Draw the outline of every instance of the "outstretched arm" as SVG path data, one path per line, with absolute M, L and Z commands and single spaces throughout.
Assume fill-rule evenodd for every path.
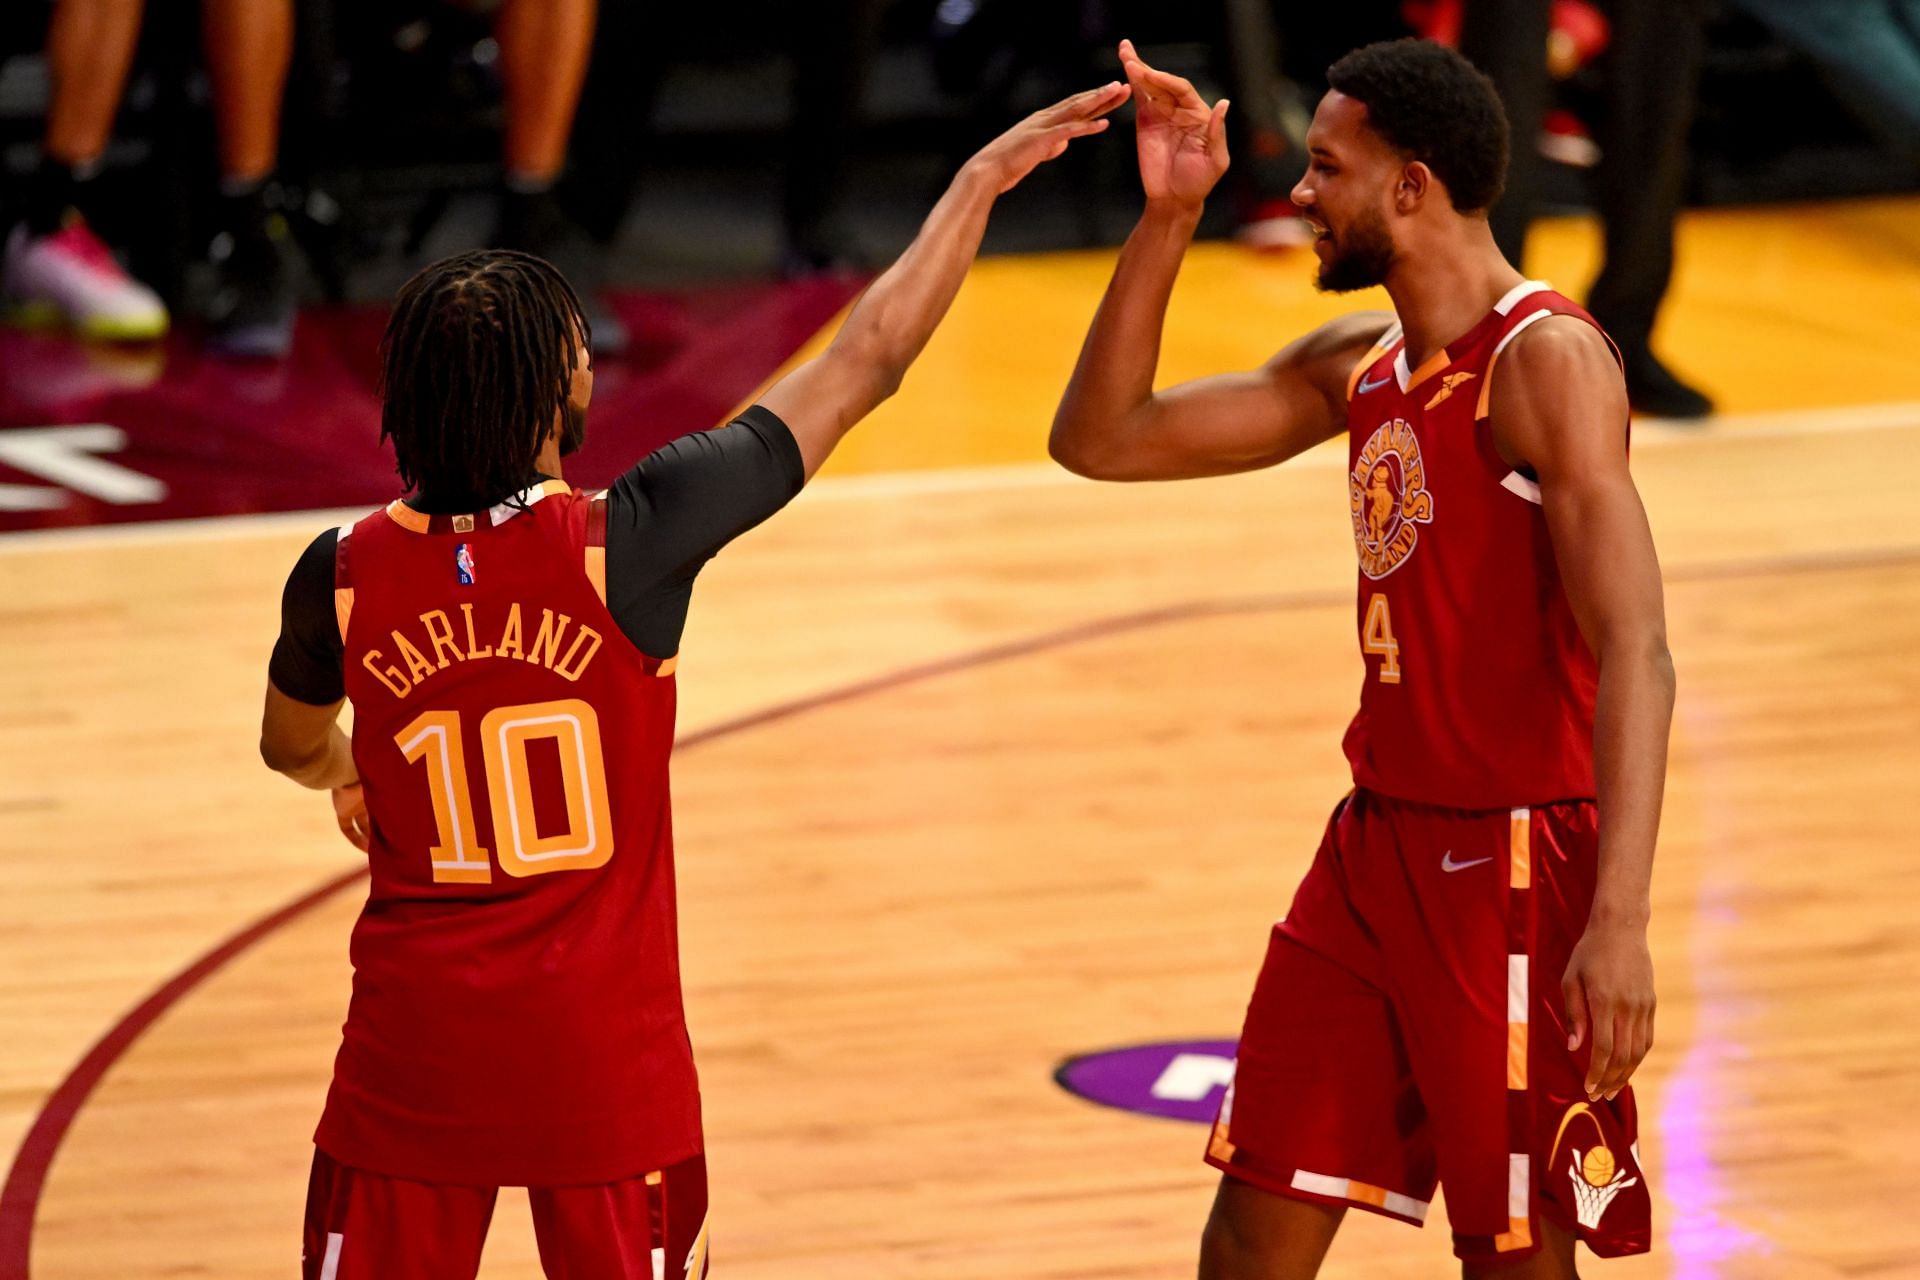
M 1563 979 L 1574 1048 L 1589 1037 L 1593 1047 L 1585 1084 L 1590 1098 L 1614 1097 L 1652 1046 L 1655 1002 L 1652 963 L 1647 943 L 1651 875 L 1664 787 L 1675 678 L 1666 640 L 1661 576 L 1649 525 L 1628 469 L 1625 433 L 1628 411 L 1624 382 L 1604 338 L 1592 326 L 1571 317 L 1553 317 L 1533 326 L 1515 340 L 1499 364 L 1490 407 L 1495 440 L 1507 461 L 1534 469 L 1568 602 L 1600 669 L 1593 747 L 1600 829 L 1596 892 L 1588 923 Z
M 1125 41 L 1119 49 L 1137 104 L 1137 148 L 1147 208 L 1124 249 L 1054 419 L 1049 453 L 1067 469 L 1092 478 L 1115 480 L 1175 479 L 1230 473 L 1272 465 L 1338 433 L 1343 424 L 1346 375 L 1389 323 L 1384 313 L 1356 315 L 1332 322 L 1290 345 L 1260 369 L 1199 380 L 1155 394 L 1154 382 L 1168 301 L 1207 195 L 1229 166 L 1224 131 L 1226 102 L 1208 109 L 1189 81 L 1149 68 Z
M 809 479 L 847 431 L 892 394 L 948 310 L 980 246 L 993 202 L 1040 164 L 1061 154 L 1073 139 L 1105 130 L 1105 116 L 1127 99 L 1129 87 L 1114 83 L 1073 97 L 1029 117 L 990 144 L 964 166 L 927 219 L 911 247 L 865 292 L 826 351 L 782 378 L 759 401 L 788 425 L 799 445 Z

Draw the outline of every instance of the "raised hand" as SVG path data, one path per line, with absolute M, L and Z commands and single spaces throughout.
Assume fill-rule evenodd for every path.
M 1210 109 L 1187 79 L 1151 68 L 1140 58 L 1130 40 L 1119 43 L 1120 59 L 1136 101 L 1136 140 L 1141 178 L 1148 200 L 1197 205 L 1203 201 L 1230 165 L 1224 123 L 1229 104 L 1225 98 Z
M 967 166 L 987 175 L 999 194 L 1011 189 L 1042 163 L 1060 156 L 1074 139 L 1105 131 L 1109 123 L 1104 117 L 1126 101 L 1131 91 L 1128 85 L 1115 82 L 1077 94 L 1025 118 L 977 153 Z

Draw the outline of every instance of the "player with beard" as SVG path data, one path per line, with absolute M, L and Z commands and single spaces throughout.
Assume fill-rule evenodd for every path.
M 1284 921 L 1274 927 L 1206 1159 L 1224 1172 L 1202 1245 L 1204 1280 L 1298 1280 L 1315 1275 L 1348 1206 L 1419 1224 L 1440 1184 L 1466 1276 L 1572 1278 L 1576 1238 L 1603 1256 L 1646 1250 L 1650 1208 L 1630 1078 L 1653 1042 L 1654 982 L 1647 940 L 1651 875 L 1674 690 L 1655 547 L 1627 465 L 1628 401 L 1615 351 L 1587 314 L 1501 258 L 1485 218 L 1504 177 L 1508 127 L 1491 84 L 1459 56 L 1434 44 L 1406 41 L 1364 47 L 1335 63 L 1309 133 L 1310 168 L 1292 195 L 1317 235 L 1318 286 L 1335 292 L 1384 285 L 1394 311 L 1346 315 L 1290 343 L 1259 370 L 1153 389 L 1166 305 L 1205 197 L 1226 169 L 1223 102 L 1209 110 L 1190 85 L 1120 50 L 1138 107 L 1137 148 L 1148 207 L 1121 257 L 1053 426 L 1051 452 L 1073 472 L 1114 481 L 1208 476 L 1272 466 L 1345 432 L 1359 588 L 1356 622 L 1366 676 L 1345 746 L 1353 777 Z
M 892 393 L 957 294 L 997 198 L 1075 138 L 1098 132 L 1130 91 L 1116 82 L 1035 114 L 987 146 L 962 169 L 902 258 L 868 289 L 825 351 L 781 379 L 731 425 L 676 440 L 642 460 L 600 495 L 561 480 L 562 459 L 581 443 L 592 386 L 589 328 L 576 295 L 549 263 L 514 251 L 471 252 L 430 266 L 400 290 L 384 342 L 383 429 L 411 495 L 313 542 L 288 580 L 266 698 L 261 751 L 270 767 L 332 796 L 341 831 L 370 857 L 371 890 L 352 937 L 353 992 L 313 1158 L 304 1235 L 306 1280 L 467 1280 L 475 1274 L 498 1186 L 528 1186 L 543 1269 L 556 1280 L 697 1280 L 707 1272 L 707 1190 L 697 1086 L 679 984 L 668 772 L 679 642 L 696 574 L 717 551 L 790 500 L 850 428 Z M 347 698 L 355 707 L 351 740 L 335 723 Z

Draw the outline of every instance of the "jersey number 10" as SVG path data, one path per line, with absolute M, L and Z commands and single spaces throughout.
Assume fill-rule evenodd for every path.
M 481 719 L 480 731 L 489 801 L 501 870 L 515 877 L 604 866 L 613 852 L 606 777 L 597 714 L 587 702 L 570 699 L 497 708 Z M 430 852 L 435 883 L 485 883 L 492 880 L 488 849 L 478 845 L 459 712 L 429 710 L 397 733 L 395 742 L 410 763 L 425 763 L 438 840 Z M 528 760 L 529 743 L 544 739 L 555 741 L 566 806 L 566 829 L 542 836 L 539 832 Z

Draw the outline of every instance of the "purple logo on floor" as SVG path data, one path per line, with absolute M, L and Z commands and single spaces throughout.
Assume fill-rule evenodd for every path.
M 1094 1052 L 1069 1058 L 1055 1070 L 1055 1080 L 1066 1090 L 1095 1103 L 1137 1113 L 1200 1123 L 1212 1123 L 1232 1073 L 1237 1044 L 1231 1040 L 1163 1042 Z

